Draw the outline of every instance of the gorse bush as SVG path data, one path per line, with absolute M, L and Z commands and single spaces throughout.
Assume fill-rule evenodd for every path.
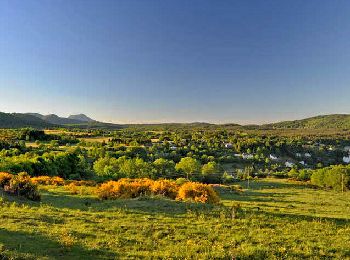
M 148 179 L 127 179 L 123 178 L 118 181 L 111 181 L 104 183 L 98 188 L 97 193 L 98 197 L 102 199 L 115 199 L 120 198 L 125 199 L 138 197 L 142 195 L 151 195 L 151 187 L 155 181 Z
M 187 200 L 204 203 L 217 203 L 221 200 L 217 194 L 213 188 L 209 185 L 199 183 L 191 182 L 187 182 L 180 187 L 176 199 L 178 200 L 182 200 L 186 201 Z
M 8 184 L 4 186 L 4 189 L 7 193 L 19 196 L 22 196 L 30 200 L 36 201 L 40 201 L 41 197 L 38 191 L 37 186 L 37 185 L 32 182 L 30 177 L 27 173 L 23 172 L 16 175 L 14 175 L 11 179 Z
M 161 195 L 173 199 L 188 201 L 186 200 L 203 203 L 216 203 L 220 201 L 219 197 L 215 191 L 211 186 L 193 182 L 187 182 L 181 186 L 177 185 L 175 181 L 165 180 L 153 180 L 145 178 L 143 179 L 125 179 L 125 178 L 118 181 L 110 181 L 102 184 L 97 190 L 97 194 L 100 199 L 122 199 L 135 198 L 144 195 Z
M 174 181 L 166 180 L 156 180 L 158 181 L 154 181 L 152 187 L 151 185 L 151 190 L 152 194 L 158 195 L 162 195 L 169 198 L 174 199 L 176 198 L 178 190 L 178 186 Z
M 72 183 L 77 186 L 91 186 L 89 187 L 95 186 L 97 185 L 96 181 L 90 180 L 66 180 L 65 182 L 66 186 L 68 183 L 68 185 Z
M 65 183 L 64 179 L 60 177 L 56 176 L 52 177 L 48 176 L 37 176 L 39 177 L 35 177 L 31 178 L 32 182 L 36 184 L 47 185 L 63 186 Z
M 9 181 L 12 179 L 13 175 L 6 172 L 0 172 L 0 187 L 2 188 L 6 185 L 8 185 Z

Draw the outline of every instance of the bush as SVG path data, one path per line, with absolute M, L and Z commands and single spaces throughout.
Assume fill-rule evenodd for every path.
M 72 182 L 73 183 L 71 183 L 68 185 L 64 186 L 65 190 L 69 191 L 71 194 L 76 195 L 78 194 L 78 189 L 76 185 Z
M 190 181 L 185 178 L 179 178 L 177 179 L 176 180 L 176 184 L 180 186 L 186 183 L 187 182 L 188 182 Z
M 90 180 L 79 180 L 81 181 L 75 180 L 69 180 L 65 182 L 67 185 L 68 183 L 68 185 L 73 183 L 74 185 L 79 186 L 88 186 L 92 187 L 97 185 L 96 181 Z
M 118 181 L 111 181 L 104 183 L 98 188 L 97 193 L 98 197 L 102 199 L 114 199 L 121 198 L 125 199 L 130 198 L 135 198 L 142 195 L 151 195 L 151 188 L 153 181 L 149 179 L 121 179 Z
M 191 200 L 204 203 L 215 203 L 219 202 L 219 198 L 217 194 L 211 186 L 193 182 L 187 182 L 180 187 L 175 181 L 165 180 L 158 180 L 154 181 L 150 179 L 145 178 L 143 179 L 121 179 L 118 181 L 109 181 L 101 185 L 97 190 L 97 194 L 100 199 L 122 199 L 135 198 L 144 195 L 161 195 L 172 199 L 183 200 Z
M 336 165 L 335 166 L 325 167 L 327 168 L 318 169 L 313 171 L 311 177 L 311 183 L 314 185 L 321 187 L 327 188 L 331 188 L 335 190 L 345 190 L 350 189 L 350 166 Z
M 208 185 L 199 183 L 191 182 L 189 182 L 184 184 L 180 187 L 176 200 L 191 200 L 196 202 L 207 203 L 217 203 L 220 201 L 219 197 L 212 187 Z
M 9 181 L 12 179 L 13 175 L 6 172 L 0 172 L 0 187 L 2 187 L 2 188 L 6 185 L 8 185 Z
M 37 176 L 39 177 L 35 177 L 31 178 L 31 179 L 34 184 L 40 185 L 38 184 L 43 185 L 49 185 L 50 183 L 51 178 L 48 176 Z
M 32 182 L 35 184 L 47 185 L 62 186 L 66 183 L 65 182 L 63 178 L 57 176 L 53 177 L 47 176 L 37 176 L 39 177 L 35 177 L 31 178 Z
M 5 185 L 4 188 L 6 192 L 14 195 L 26 197 L 27 199 L 35 201 L 40 201 L 41 197 L 37 189 L 37 185 L 32 182 L 30 177 L 27 173 L 23 172 L 17 175 L 13 176 L 9 182 L 8 185 Z
M 152 184 L 151 189 L 152 194 L 157 195 L 162 195 L 169 198 L 174 199 L 176 198 L 178 190 L 178 186 L 174 181 L 164 180 L 157 180 Z

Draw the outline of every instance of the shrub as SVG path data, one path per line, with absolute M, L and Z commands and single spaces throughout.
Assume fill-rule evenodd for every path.
M 23 172 L 17 175 L 13 176 L 9 182 L 8 185 L 4 186 L 5 191 L 9 193 L 14 195 L 26 197 L 28 199 L 35 201 L 40 201 L 41 197 L 37 189 L 37 185 L 32 182 L 30 177 L 27 173 Z
M 176 180 L 176 184 L 180 186 L 187 182 L 190 182 L 185 178 L 179 178 L 177 179 Z
M 196 202 L 207 203 L 217 203 L 220 201 L 219 197 L 212 187 L 208 185 L 199 183 L 191 182 L 189 182 L 184 184 L 180 187 L 176 200 L 191 200 Z
M 81 181 L 75 180 L 69 180 L 71 181 L 66 181 L 66 185 L 67 183 L 68 185 L 73 183 L 74 185 L 79 186 L 96 186 L 97 182 L 96 184 L 96 181 L 90 180 L 79 180 Z
M 9 181 L 12 179 L 13 175 L 6 172 L 0 172 L 0 187 L 2 187 L 2 188 L 6 185 L 8 185 Z
M 38 184 L 45 185 L 49 185 L 50 183 L 51 178 L 48 176 L 37 176 L 39 177 L 35 177 L 31 178 L 32 182 L 35 184 L 40 185 Z
M 175 181 L 165 180 L 158 180 L 154 181 L 150 179 L 145 178 L 143 179 L 121 179 L 118 181 L 109 181 L 101 185 L 97 190 L 97 194 L 100 199 L 122 199 L 135 198 L 144 195 L 161 195 L 172 199 L 185 200 L 191 200 L 204 203 L 215 203 L 219 202 L 219 198 L 217 194 L 211 186 L 193 182 L 187 182 L 180 187 Z
M 98 197 L 102 199 L 114 199 L 121 198 L 125 199 L 130 198 L 135 198 L 142 195 L 151 195 L 151 188 L 153 181 L 149 179 L 121 179 L 118 181 L 111 181 L 104 183 L 98 188 L 97 193 Z
M 78 194 L 78 190 L 77 186 L 73 183 L 69 183 L 71 184 L 64 186 L 65 190 L 69 191 L 71 194 L 76 195 Z
M 350 189 L 350 166 L 336 165 L 335 166 L 325 167 L 327 168 L 318 169 L 313 171 L 311 177 L 311 183 L 314 185 L 321 187 L 327 188 L 331 188 L 335 190 L 343 190 Z
M 37 176 L 39 177 L 35 177 L 31 178 L 31 179 L 34 184 L 48 185 L 63 186 L 65 183 L 64 179 L 60 177 L 56 176 L 55 177 L 45 176 Z
M 51 183 L 49 184 L 53 185 L 58 186 L 63 186 L 65 184 L 65 180 L 63 178 L 56 176 L 51 178 Z
M 164 180 L 156 180 L 158 181 L 154 181 L 153 185 L 151 186 L 151 190 L 152 194 L 157 195 L 162 195 L 169 198 L 174 199 L 176 198 L 178 190 L 178 186 L 174 181 Z

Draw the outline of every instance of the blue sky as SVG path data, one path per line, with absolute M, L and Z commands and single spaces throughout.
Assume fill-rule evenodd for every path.
M 1 0 L 0 8 L 0 111 L 54 113 L 64 116 L 74 113 L 84 113 L 99 120 L 124 123 L 135 122 L 189 122 L 198 121 L 217 122 L 258 123 L 301 118 L 320 114 L 339 113 L 350 113 L 350 1 L 303 0 L 283 1 L 277 0 L 249 1 L 159 0 L 136 0 L 114 1 L 67 0 L 33 1 Z

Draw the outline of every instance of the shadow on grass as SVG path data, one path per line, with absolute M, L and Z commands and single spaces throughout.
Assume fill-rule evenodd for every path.
M 36 259 L 40 258 L 59 259 L 110 259 L 117 258 L 118 255 L 107 250 L 89 250 L 76 244 L 70 246 L 66 246 L 60 243 L 40 234 L 24 232 L 22 231 L 9 231 L 9 230 L 0 228 L 0 259 Z
M 350 220 L 348 219 L 333 217 L 320 217 L 308 215 L 300 214 L 286 213 L 276 212 L 258 211 L 260 212 L 254 211 L 250 211 L 251 214 L 257 214 L 266 216 L 272 220 L 274 218 L 280 218 L 288 220 L 290 222 L 299 222 L 303 221 L 314 222 L 314 221 L 321 222 L 330 222 L 337 225 L 341 226 L 350 224 Z
M 254 190 L 265 189 L 281 189 L 286 188 L 291 189 L 289 188 L 298 189 L 304 189 L 309 187 L 305 184 L 292 182 L 289 182 L 285 180 L 277 179 L 262 179 L 258 180 L 254 180 L 250 181 L 249 185 L 250 189 L 256 189 Z M 247 188 L 247 181 L 241 181 L 236 184 L 238 184 L 242 186 L 242 187 Z
M 27 202 L 25 203 L 35 207 L 44 206 L 50 206 L 61 209 L 69 209 L 93 212 L 112 211 L 126 211 L 143 214 L 145 213 L 152 214 L 161 214 L 171 216 L 179 215 L 187 213 L 188 210 L 195 211 L 207 211 L 214 207 L 208 204 L 184 202 L 169 199 L 161 197 L 142 197 L 131 199 L 104 200 L 100 200 L 95 197 L 89 196 L 72 195 L 62 192 L 44 191 L 46 192 L 42 192 L 42 201 L 39 203 Z
M 228 200 L 244 202 L 264 202 L 285 203 L 293 203 L 297 204 L 302 202 L 297 201 L 285 200 L 284 198 L 295 195 L 295 193 L 289 192 L 280 192 L 276 193 L 270 192 L 265 192 L 252 190 L 248 190 L 240 193 L 232 193 L 222 192 L 220 193 L 220 197 L 225 200 Z

